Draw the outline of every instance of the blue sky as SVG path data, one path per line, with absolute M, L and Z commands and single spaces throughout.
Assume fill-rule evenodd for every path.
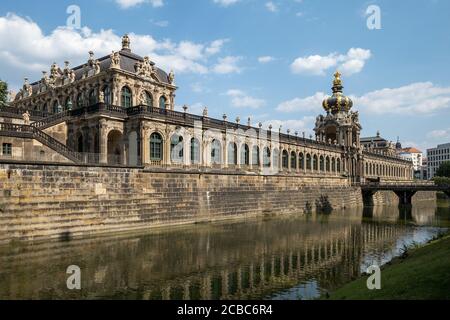
M 343 73 L 345 93 L 353 97 L 355 102 L 354 110 L 360 110 L 364 136 L 372 136 L 379 130 L 386 139 L 395 140 L 399 135 L 404 145 L 416 146 L 422 149 L 450 141 L 450 22 L 448 18 L 450 2 L 442 0 L 382 1 L 256 0 L 136 0 L 44 1 L 34 2 L 20 0 L 0 2 L 0 78 L 9 82 L 12 88 L 19 89 L 26 75 L 32 80 L 40 79 L 42 70 L 47 70 L 54 60 L 61 66 L 67 58 L 73 65 L 86 62 L 91 48 L 98 57 L 120 48 L 120 36 L 128 32 L 132 39 L 132 50 L 142 55 L 148 55 L 162 68 L 175 71 L 178 90 L 176 101 L 178 108 L 186 103 L 192 113 L 201 113 L 204 106 L 208 107 L 210 116 L 221 118 L 225 112 L 231 120 L 239 116 L 244 122 L 250 116 L 253 123 L 261 122 L 285 129 L 312 132 L 315 117 L 322 112 L 321 99 L 330 93 L 332 75 L 337 68 Z M 381 30 L 368 30 L 366 10 L 371 5 L 378 5 L 381 15 Z M 81 29 L 68 28 L 65 23 L 69 15 L 65 12 L 70 5 L 77 5 L 81 11 Z

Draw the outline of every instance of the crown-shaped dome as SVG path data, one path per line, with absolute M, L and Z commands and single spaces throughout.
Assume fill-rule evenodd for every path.
M 347 112 L 351 109 L 353 105 L 353 101 L 348 97 L 343 94 L 343 88 L 342 84 L 341 75 L 338 71 L 334 74 L 333 86 L 332 88 L 333 94 L 331 97 L 327 97 L 323 102 L 323 108 L 328 112 L 335 114 L 341 112 Z

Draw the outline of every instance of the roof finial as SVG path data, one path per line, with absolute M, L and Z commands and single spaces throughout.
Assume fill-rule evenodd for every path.
M 336 71 L 334 75 L 334 80 L 333 82 L 334 86 L 341 86 L 342 84 L 341 76 L 342 74 L 338 71 Z
M 128 35 L 129 34 L 125 34 L 122 38 L 122 50 L 127 51 L 131 51 L 130 48 L 130 39 Z

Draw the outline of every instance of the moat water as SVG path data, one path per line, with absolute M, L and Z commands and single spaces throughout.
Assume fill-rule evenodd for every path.
M 405 247 L 415 243 L 424 243 L 450 227 L 450 201 L 440 199 L 437 204 L 431 202 L 410 208 L 386 207 L 352 209 L 317 215 L 273 217 L 215 224 L 189 226 L 137 234 L 58 242 L 30 244 L 16 244 L 0 247 L 0 299 L 314 299 L 339 287 L 357 277 L 371 264 L 381 265 L 400 254 Z M 67 290 L 67 268 L 72 265 L 79 266 L 81 271 L 81 290 Z

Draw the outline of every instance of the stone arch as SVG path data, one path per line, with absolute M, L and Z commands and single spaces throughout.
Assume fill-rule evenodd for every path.
M 228 165 L 237 165 L 237 153 L 238 151 L 237 146 L 235 142 L 229 142 L 227 146 L 228 159 L 227 160 Z
M 312 158 L 310 154 L 308 153 L 307 152 L 306 159 L 306 169 L 309 170 L 313 170 Z
M 150 160 L 153 161 L 163 161 L 164 157 L 164 138 L 162 134 L 158 132 L 153 132 L 150 136 Z
M 123 108 L 129 108 L 133 106 L 133 92 L 131 88 L 127 85 L 125 85 L 121 88 L 120 95 L 120 103 Z
M 263 166 L 267 168 L 271 166 L 271 152 L 269 148 L 270 147 L 264 147 L 263 150 Z
M 288 151 L 284 149 L 282 152 L 282 168 L 284 169 L 288 169 L 289 167 L 289 155 Z
M 252 148 L 252 165 L 255 166 L 259 166 L 260 164 L 260 149 L 258 145 L 254 145 Z
M 107 145 L 108 163 L 111 164 L 121 164 L 121 160 L 123 155 L 123 136 L 121 131 L 114 129 L 108 133 L 107 140 Z
M 295 171 L 296 169 L 297 171 L 297 153 L 295 151 L 291 151 L 290 160 L 290 166 L 291 170 Z
M 250 164 L 250 150 L 248 144 L 244 143 L 243 145 L 242 143 L 240 150 L 241 154 L 240 155 L 240 164 L 243 165 L 249 166 Z

